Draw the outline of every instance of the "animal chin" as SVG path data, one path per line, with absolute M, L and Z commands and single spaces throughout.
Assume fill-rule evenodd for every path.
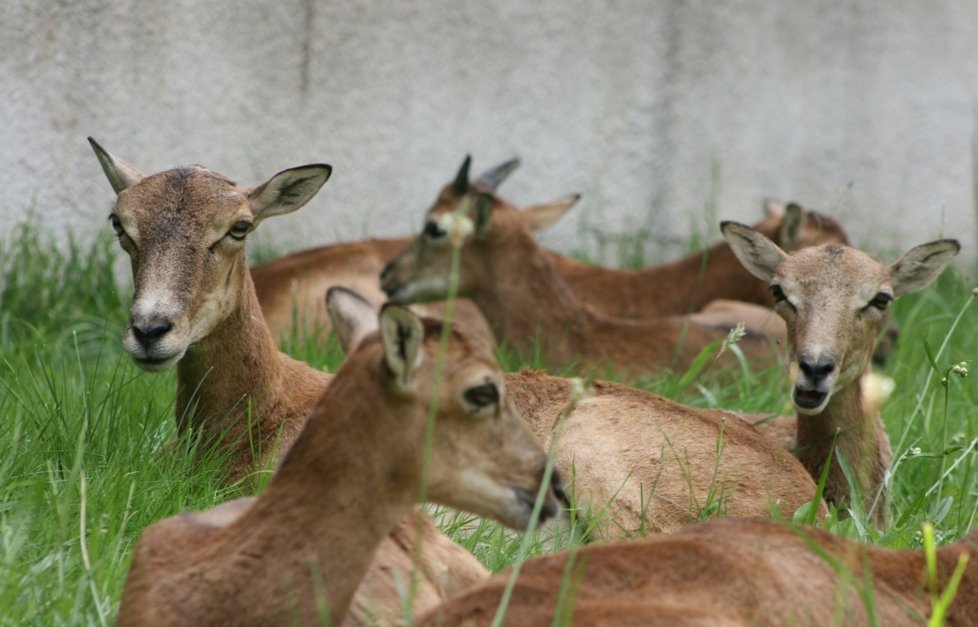
M 131 356 L 135 364 L 142 369 L 147 371 L 154 372 L 164 371 L 173 367 L 180 359 L 183 355 L 183 350 L 178 354 L 173 356 L 161 358 Z
M 154 372 L 164 371 L 173 367 L 184 355 L 186 351 L 186 347 L 181 347 L 176 350 L 171 350 L 166 352 L 160 351 L 147 351 L 141 346 L 137 345 L 133 348 L 128 341 L 124 341 L 124 346 L 135 364 L 140 368 L 147 371 Z
M 827 404 L 830 396 L 829 392 L 815 389 L 806 389 L 799 387 L 795 387 L 793 393 L 792 399 L 795 406 L 799 413 L 809 415 L 816 414 L 822 411 Z

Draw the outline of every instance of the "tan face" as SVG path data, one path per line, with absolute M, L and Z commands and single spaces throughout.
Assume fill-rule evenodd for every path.
M 814 414 L 821 412 L 829 401 L 833 392 L 852 383 L 864 372 L 872 355 L 875 339 L 884 320 L 884 313 L 895 296 L 888 268 L 865 253 L 839 244 L 802 249 L 779 264 L 770 282 L 770 288 L 775 299 L 775 310 L 786 321 L 789 344 L 789 373 L 793 386 L 792 399 L 800 414 Z
M 755 276 L 769 283 L 777 311 L 786 322 L 790 353 L 789 371 L 792 384 L 792 399 L 799 413 L 813 415 L 823 411 L 836 391 L 854 382 L 867 367 L 886 310 L 893 299 L 903 294 L 922 289 L 934 280 L 961 248 L 956 240 L 939 240 L 915 247 L 889 267 L 860 251 L 838 243 L 805 248 L 789 255 L 753 228 L 734 222 L 722 222 L 721 230 L 732 250 L 744 266 Z
M 427 213 L 422 231 L 402 252 L 385 267 L 381 275 L 381 287 L 393 302 L 427 302 L 445 299 L 449 291 L 453 242 L 461 243 L 462 257 L 457 288 L 459 296 L 470 296 L 479 284 L 476 267 L 470 267 L 473 262 L 471 249 L 482 245 L 490 230 L 489 217 L 503 212 L 515 213 L 515 208 L 489 192 L 477 192 L 458 195 L 450 186 L 446 186 L 433 206 Z
M 470 160 L 467 156 L 453 182 L 445 186 L 426 215 L 422 232 L 394 259 L 390 261 L 381 273 L 381 287 L 392 301 L 401 303 L 428 302 L 447 298 L 450 285 L 453 244 L 461 247 L 460 266 L 457 287 L 458 296 L 471 297 L 478 288 L 486 282 L 492 246 L 489 241 L 496 224 L 502 223 L 505 228 L 539 230 L 554 224 L 580 197 L 576 194 L 520 209 L 496 195 L 497 186 L 517 167 L 519 161 L 515 159 L 501 163 L 483 173 L 475 183 L 468 180 Z
M 103 170 L 118 197 L 109 219 L 122 247 L 130 257 L 134 281 L 134 298 L 122 344 L 138 366 L 148 370 L 162 370 L 177 364 L 190 345 L 206 337 L 240 303 L 247 273 L 243 241 L 260 220 L 297 210 L 313 197 L 332 174 L 330 165 L 314 164 L 284 170 L 259 186 L 242 188 L 220 174 L 199 166 L 176 168 L 146 177 L 131 165 L 105 151 L 96 141 L 89 139 Z
M 110 220 L 118 235 L 120 244 L 130 257 L 134 281 L 134 296 L 123 344 L 138 366 L 151 370 L 165 369 L 178 362 L 189 346 L 207 336 L 218 322 L 226 318 L 239 298 L 241 286 L 240 276 L 245 270 L 244 240 L 256 221 L 247 198 L 231 181 L 199 166 L 172 170 L 147 177 L 120 193 Z
M 545 476 L 547 458 L 533 436 L 507 400 L 503 376 L 490 348 L 472 341 L 453 328 L 443 354 L 440 358 L 442 324 L 432 320 L 423 321 L 402 306 L 387 305 L 378 317 L 369 302 L 346 288 L 332 287 L 327 294 L 327 309 L 350 357 L 344 367 L 356 368 L 358 363 L 371 363 L 384 383 L 386 409 L 367 410 L 396 420 L 384 432 L 398 443 L 390 448 L 402 451 L 405 458 L 385 460 L 400 476 L 420 482 L 420 463 L 433 397 L 438 395 L 427 477 L 428 500 L 496 519 L 506 525 L 522 529 L 528 525 L 538 491 Z M 563 495 L 558 475 L 553 472 L 541 511 L 541 520 L 556 514 Z M 355 393 L 359 398 L 380 400 L 377 391 L 364 388 Z M 378 328 L 384 357 L 377 359 Z M 332 385 L 344 382 L 342 370 Z
M 429 474 L 429 487 L 431 500 L 493 518 L 513 528 L 526 529 L 544 474 L 547 458 L 507 399 L 502 373 L 490 356 L 469 355 L 468 359 L 460 360 L 453 356 L 451 368 L 444 381 L 444 393 L 440 394 L 439 414 L 435 430 L 435 440 L 451 444 L 435 447 Z M 556 515 L 559 506 L 555 492 L 561 490 L 559 476 L 554 472 L 541 512 L 542 520 Z M 428 342 L 432 350 L 425 360 L 434 365 L 437 342 Z

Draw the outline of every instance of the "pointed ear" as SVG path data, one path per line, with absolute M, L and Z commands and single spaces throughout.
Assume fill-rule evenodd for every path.
M 763 281 L 770 281 L 776 268 L 781 261 L 787 257 L 786 253 L 763 235 L 750 227 L 737 222 L 725 221 L 721 223 L 721 231 L 735 255 L 749 272 Z
M 780 200 L 773 198 L 766 198 L 763 202 L 763 208 L 765 216 L 769 218 L 779 218 L 783 216 L 785 211 L 785 205 Z
M 531 230 L 536 231 L 550 227 L 560 219 L 580 198 L 580 194 L 574 194 L 551 201 L 523 208 L 520 212 Z
M 466 155 L 466 156 L 452 184 L 453 190 L 457 196 L 462 196 L 468 192 L 469 184 L 469 171 L 471 164 L 471 155 Z
M 798 239 L 805 217 L 803 208 L 795 203 L 790 203 L 785 207 L 779 234 L 779 239 L 780 247 L 784 250 L 795 250 L 798 246 Z
M 499 164 L 482 173 L 476 182 L 476 185 L 486 190 L 495 192 L 499 186 L 520 164 L 520 159 L 515 157 Z
M 408 387 L 422 360 L 420 348 L 424 338 L 424 329 L 421 321 L 414 313 L 402 306 L 388 303 L 384 305 L 380 312 L 379 321 L 386 363 L 394 375 L 396 381 L 401 388 Z
M 92 137 L 87 137 L 114 191 L 118 194 L 140 181 L 144 176 L 137 168 L 105 151 Z
M 348 355 L 356 349 L 364 337 L 377 330 L 379 325 L 377 312 L 373 305 L 357 292 L 341 286 L 333 286 L 328 289 L 326 295 L 326 307 L 343 351 Z
M 496 198 L 490 193 L 481 193 L 476 196 L 474 200 L 474 207 L 472 213 L 474 225 L 474 237 L 479 238 L 486 236 L 491 229 L 491 214 L 497 202 Z
M 917 246 L 909 251 L 898 260 L 890 265 L 891 281 L 895 297 L 922 289 L 931 283 L 945 268 L 960 249 L 960 245 L 957 240 L 949 239 L 944 239 Z
M 329 179 L 332 169 L 328 164 L 312 164 L 283 170 L 264 183 L 246 191 L 256 223 L 269 217 L 286 214 L 297 210 L 309 201 Z

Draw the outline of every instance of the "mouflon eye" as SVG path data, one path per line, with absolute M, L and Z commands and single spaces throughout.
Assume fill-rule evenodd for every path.
M 465 391 L 464 396 L 465 400 L 476 407 L 486 407 L 497 403 L 499 399 L 499 392 L 497 386 L 493 383 L 487 383 L 469 389 Z
M 122 226 L 121 221 L 116 214 L 111 214 L 109 217 L 110 222 L 117 235 L 121 237 L 126 234 L 125 230 Z
M 884 292 L 880 292 L 870 301 L 869 305 L 883 312 L 894 298 L 891 294 Z
M 234 239 L 239 241 L 243 240 L 250 231 L 252 223 L 246 220 L 242 220 L 235 223 L 228 232 L 227 235 Z
M 432 220 L 427 222 L 423 230 L 423 234 L 431 238 L 435 239 L 443 237 L 447 234 L 447 231 L 441 227 L 438 223 Z

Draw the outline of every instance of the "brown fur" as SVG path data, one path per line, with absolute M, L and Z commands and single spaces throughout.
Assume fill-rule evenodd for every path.
M 471 299 L 489 321 L 497 338 L 526 355 L 539 351 L 544 362 L 553 369 L 574 365 L 597 373 L 612 371 L 628 377 L 673 368 L 683 371 L 706 344 L 725 338 L 730 328 L 699 323 L 683 315 L 643 320 L 608 319 L 582 304 L 550 264 L 549 259 L 515 211 L 497 203 L 492 205 L 486 226 L 464 240 L 458 293 Z M 437 245 L 422 234 L 386 268 L 382 284 L 393 300 L 412 302 L 444 298 L 447 288 L 450 248 L 446 242 Z M 740 342 L 741 349 L 758 365 L 775 363 L 777 355 L 766 337 L 749 335 Z M 428 221 L 442 219 L 449 214 L 440 205 L 428 212 Z M 476 199 L 468 214 L 477 225 L 479 219 Z M 732 363 L 729 353 L 720 362 Z
M 606 381 L 594 382 L 587 396 L 558 424 L 558 417 L 571 398 L 571 381 L 526 370 L 506 376 L 507 391 L 539 442 L 549 448 L 556 437 L 555 464 L 573 494 L 579 513 L 593 528 L 593 533 L 601 540 L 672 531 L 696 521 L 701 509 L 712 499 L 719 514 L 740 517 L 764 516 L 776 510 L 787 516 L 812 499 L 816 486 L 802 465 L 784 449 L 729 411 L 692 408 L 641 390 Z M 825 508 L 819 503 L 819 517 Z
M 772 301 L 764 286 L 742 268 L 723 241 L 706 250 L 670 264 L 637 270 L 622 270 L 589 265 L 547 250 L 548 259 L 576 296 L 597 313 L 613 318 L 648 318 L 698 311 L 715 299 L 728 299 L 770 306 Z M 411 242 L 409 238 L 391 238 L 340 243 L 299 252 L 255 266 L 251 269 L 259 300 L 274 337 L 281 340 L 296 332 L 301 337 L 325 338 L 330 328 L 329 318 L 322 303 L 322 294 L 334 284 L 349 287 L 378 307 L 386 299 L 376 280 L 384 266 Z M 804 212 L 800 227 L 785 234 L 785 207 L 778 205 L 756 227 L 788 249 L 826 241 L 848 241 L 837 222 L 813 212 Z M 492 332 L 476 307 L 465 298 L 457 301 L 455 317 L 467 330 L 492 338 Z M 561 215 L 540 204 L 519 211 L 531 230 L 547 227 Z M 440 212 L 455 211 L 467 194 L 459 194 L 452 182 L 442 189 L 431 208 Z M 422 315 L 442 317 L 444 309 L 443 303 L 426 303 L 413 306 Z M 515 210 L 516 206 L 494 195 L 496 202 Z M 668 290 L 657 289 L 663 285 L 670 285 Z
M 691 408 L 650 393 L 616 383 L 598 380 L 587 386 L 578 381 L 526 370 L 505 375 L 505 391 L 538 442 L 552 451 L 557 469 L 570 484 L 579 516 L 586 520 L 591 535 L 605 539 L 672 530 L 695 521 L 710 501 L 715 506 L 714 513 L 736 516 L 762 516 L 779 509 L 786 516 L 813 499 L 815 484 L 800 463 L 786 451 L 743 421 L 741 415 L 729 412 Z M 330 311 L 340 319 L 373 316 L 370 303 L 343 289 L 348 299 L 331 299 Z M 340 338 L 344 346 L 355 345 L 358 338 L 346 334 L 341 326 Z M 816 516 L 824 515 L 824 505 L 818 502 Z
M 887 487 L 884 480 L 893 456 L 876 401 L 864 399 L 862 380 L 868 372 L 875 339 L 885 321 L 885 311 L 893 297 L 927 286 L 959 250 L 957 242 L 945 240 L 919 246 L 889 267 L 860 251 L 836 243 L 811 247 L 787 254 L 752 228 L 735 223 L 723 223 L 722 230 L 741 262 L 757 277 L 767 281 L 782 296 L 775 308 L 787 325 L 792 400 L 799 411 L 795 451 L 812 476 L 818 478 L 826 463 L 830 463 L 825 490 L 825 500 L 843 506 L 849 503 L 850 487 L 835 454 L 841 453 L 852 467 L 857 492 L 874 523 L 883 524 L 887 509 Z M 815 366 L 828 369 L 822 375 L 812 370 Z
M 352 289 L 363 296 L 377 308 L 387 299 L 380 288 L 378 277 L 385 264 L 410 242 L 409 238 L 373 239 L 335 244 L 290 254 L 252 267 L 251 272 L 260 304 L 273 337 L 280 340 L 290 337 L 294 332 L 302 340 L 323 341 L 332 327 L 323 302 L 323 296 L 330 287 L 340 285 Z M 454 320 L 468 332 L 478 334 L 490 341 L 494 341 L 491 330 L 475 306 L 469 300 L 461 299 L 455 302 Z M 427 303 L 411 307 L 420 315 L 443 318 L 444 303 Z
M 182 310 L 172 309 L 174 328 L 169 334 L 204 335 L 187 347 L 177 365 L 177 422 L 180 433 L 192 428 L 208 445 L 217 443 L 228 458 L 228 481 L 235 481 L 260 468 L 271 467 L 297 437 L 309 413 L 332 377 L 279 353 L 263 318 L 245 262 L 244 246 L 223 236 L 238 219 L 256 220 L 248 200 L 264 188 L 240 188 L 221 175 L 199 167 L 177 169 L 145 177 L 131 166 L 93 145 L 113 186 L 121 187 L 114 213 L 121 221 L 120 245 L 130 254 L 135 282 L 134 309 L 142 295 L 168 286 L 186 306 Z M 430 603 L 489 574 L 473 556 L 440 532 L 426 515 L 419 515 L 426 556 L 432 562 L 424 572 L 418 602 Z M 383 541 L 349 620 L 362 623 L 366 607 L 383 620 L 394 621 L 401 615 L 398 598 L 389 594 L 395 589 L 395 579 L 406 576 L 403 566 L 411 564 L 414 547 L 388 539 Z M 206 316 L 207 295 L 220 304 L 220 315 Z M 133 341 L 132 319 L 126 333 L 127 348 Z M 414 530 L 414 520 L 404 519 L 401 529 Z
M 535 559 L 523 565 L 504 624 L 528 626 L 551 625 L 562 590 L 566 600 L 558 624 L 670 626 L 693 625 L 866 625 L 871 622 L 859 588 L 866 582 L 874 596 L 876 625 L 914 625 L 924 623 L 931 613 L 923 551 L 897 550 L 866 546 L 811 528 L 798 528 L 772 521 L 727 519 L 712 521 L 665 536 L 580 549 Z M 943 591 L 961 555 L 970 555 L 968 567 L 946 618 L 946 625 L 962 627 L 978 623 L 978 530 L 963 541 L 938 549 L 938 588 Z M 421 619 L 420 625 L 466 626 L 489 625 L 494 615 L 510 573 L 504 572 L 460 595 Z M 567 590 L 560 586 L 567 579 Z
M 187 625 L 315 623 L 327 616 L 333 624 L 340 624 L 379 544 L 400 521 L 425 523 L 417 512 L 405 519 L 421 490 L 428 411 L 437 371 L 438 333 L 421 340 L 422 362 L 416 366 L 410 350 L 402 361 L 412 372 L 408 384 L 396 380 L 390 365 L 392 348 L 375 336 L 352 354 L 318 402 L 305 427 L 263 496 L 217 507 L 218 511 L 179 515 L 154 524 L 145 531 L 136 548 L 119 612 L 119 624 Z M 502 377 L 490 354 L 458 339 L 449 344 L 439 397 L 437 420 L 428 469 L 428 498 L 447 505 L 463 507 L 515 527 L 525 526 L 533 506 L 521 493 L 536 494 L 547 459 L 503 396 L 489 407 L 475 409 L 461 400 L 467 390 Z M 402 530 L 392 536 L 406 557 L 416 548 L 415 527 L 400 523 Z M 424 575 L 443 578 L 447 588 L 461 588 L 429 561 L 422 560 Z M 545 507 L 552 513 L 557 507 L 552 491 Z M 473 484 L 466 475 L 475 471 L 483 478 Z M 422 598 L 419 607 L 428 606 L 438 598 Z M 496 493 L 479 493 L 486 484 L 494 486 Z M 412 334 L 424 336 L 420 323 Z M 384 623 L 393 617 L 379 615 Z
M 616 269 L 585 264 L 557 254 L 549 254 L 550 261 L 580 300 L 605 316 L 624 318 L 646 318 L 700 311 L 714 300 L 720 299 L 750 303 L 768 307 L 773 306 L 773 300 L 765 284 L 754 277 L 739 263 L 725 241 L 720 241 L 706 249 L 670 263 L 632 270 Z M 828 242 L 849 243 L 846 234 L 836 221 L 813 211 L 805 211 L 802 215 L 800 229 L 789 234 L 783 232 L 785 216 L 783 207 L 780 212 L 771 212 L 753 227 L 786 250 Z

